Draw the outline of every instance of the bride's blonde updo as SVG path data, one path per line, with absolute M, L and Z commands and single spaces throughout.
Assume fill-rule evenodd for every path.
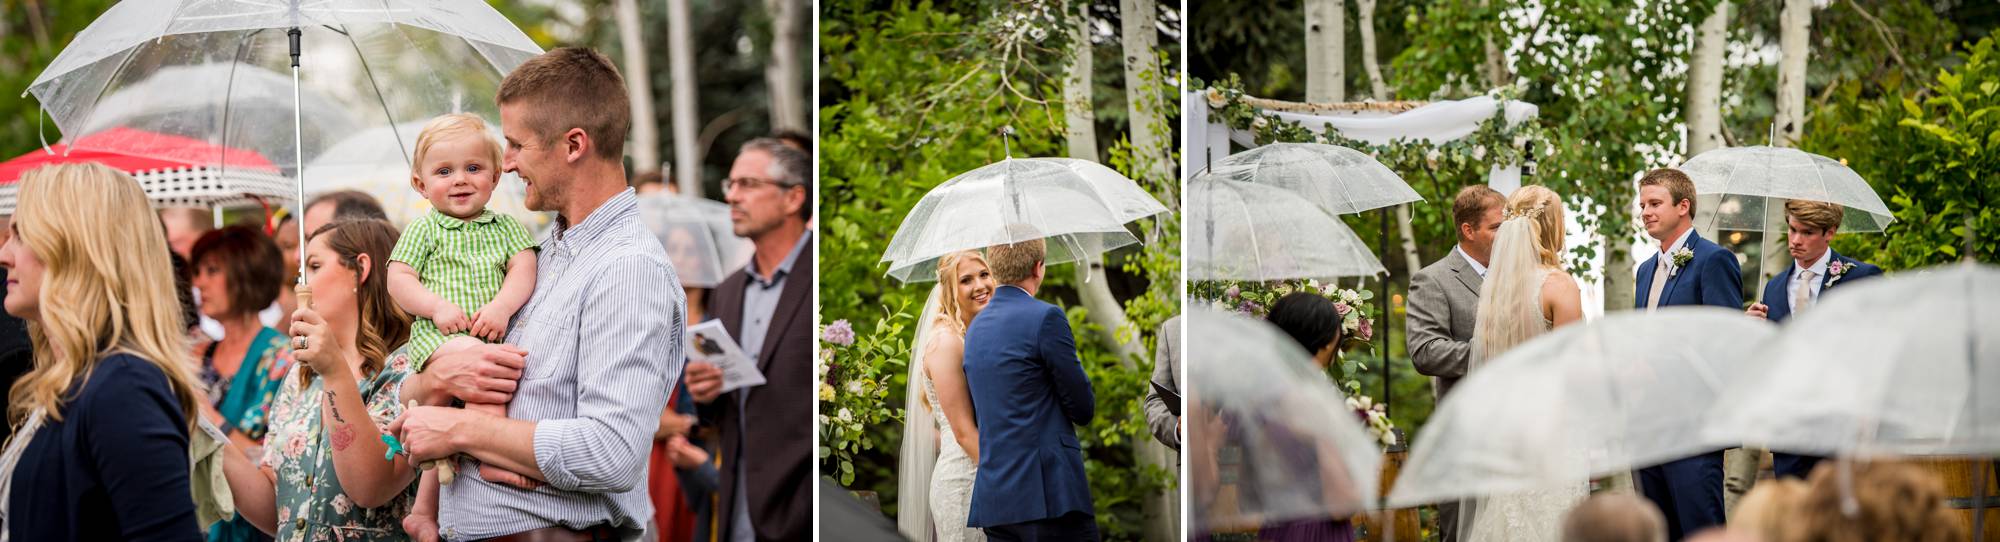
M 1563 248 L 1565 239 L 1563 207 L 1559 196 L 1548 188 L 1538 185 L 1528 185 L 1515 190 L 1506 200 L 1504 219 L 1527 218 L 1539 262 L 1546 267 L 1561 267 L 1560 252 Z
M 939 259 L 936 274 L 939 287 L 938 317 L 948 323 L 952 329 L 962 336 L 966 330 L 966 323 L 964 319 L 965 307 L 961 306 L 956 290 L 956 267 L 964 261 L 977 261 L 983 265 L 987 265 L 984 256 L 976 250 L 965 250 L 947 254 Z

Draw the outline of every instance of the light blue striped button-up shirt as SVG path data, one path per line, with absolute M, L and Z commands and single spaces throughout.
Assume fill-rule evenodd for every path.
M 608 524 L 617 526 L 629 538 L 638 538 L 652 512 L 646 486 L 648 456 L 659 417 L 682 370 L 686 310 L 684 293 L 661 244 L 637 217 L 635 192 L 628 189 L 593 211 L 584 222 L 550 232 L 541 243 L 534 294 L 512 322 L 507 341 L 528 351 L 525 370 L 508 410 L 509 418 L 538 421 L 532 438 L 536 461 L 548 484 L 528 492 L 463 475 L 441 490 L 439 524 L 444 537 L 451 540 L 475 540 L 557 525 L 579 528 Z M 471 462 L 461 461 L 461 473 L 473 473 Z

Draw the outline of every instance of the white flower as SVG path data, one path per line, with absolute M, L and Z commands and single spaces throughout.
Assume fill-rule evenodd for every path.
M 851 394 L 860 394 L 864 392 L 863 382 L 858 380 L 848 382 L 847 389 Z
M 1394 431 L 1384 430 L 1379 432 L 1379 436 L 1381 441 L 1384 446 L 1395 446 L 1397 441 Z
M 1483 160 L 1487 151 L 1486 147 L 1483 145 L 1476 145 L 1473 149 L 1471 155 L 1473 160 Z
M 1255 118 L 1252 122 L 1252 126 L 1255 128 L 1262 128 L 1266 127 L 1269 123 L 1268 118 L 1261 116 Z
M 847 408 L 841 408 L 837 413 L 837 419 L 843 422 L 853 422 L 853 417 L 852 412 Z
M 1225 98 L 1221 92 L 1216 90 L 1210 90 L 1207 94 L 1207 101 L 1212 108 L 1220 108 L 1225 106 L 1227 102 Z
M 1674 276 L 1690 262 L 1694 256 L 1693 252 L 1687 247 L 1682 247 L 1676 249 L 1668 254 L 1670 260 L 1669 277 Z

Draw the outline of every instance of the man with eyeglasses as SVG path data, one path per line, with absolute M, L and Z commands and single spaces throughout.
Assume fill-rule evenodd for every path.
M 723 539 L 733 542 L 810 539 L 814 474 L 810 462 L 813 435 L 811 382 L 813 257 L 808 222 L 812 208 L 810 155 L 775 138 L 758 138 L 743 145 L 723 185 L 735 235 L 751 239 L 755 248 L 751 262 L 725 279 L 709 298 L 708 313 L 719 319 L 766 378 L 767 384 L 720 395 L 721 371 L 706 363 L 689 363 L 686 375 L 689 391 L 721 429 Z

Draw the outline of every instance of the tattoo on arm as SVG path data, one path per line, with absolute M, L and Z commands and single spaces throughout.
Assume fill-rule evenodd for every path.
M 343 426 L 347 424 L 344 419 L 340 414 L 335 396 L 335 392 L 328 390 L 324 392 L 328 407 L 336 423 Z
M 336 452 L 343 451 L 353 443 L 354 439 L 353 429 L 351 425 L 340 425 L 334 429 L 330 437 L 331 444 Z

